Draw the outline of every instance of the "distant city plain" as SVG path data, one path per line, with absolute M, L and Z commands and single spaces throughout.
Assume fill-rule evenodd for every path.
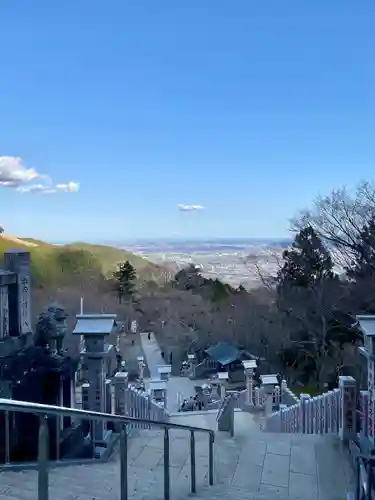
M 236 287 L 241 284 L 249 289 L 259 286 L 260 282 L 259 272 L 266 276 L 273 275 L 277 272 L 279 260 L 284 249 L 288 247 L 292 240 L 287 238 L 217 238 L 208 240 L 180 239 L 140 240 L 111 242 L 111 245 L 126 249 L 144 257 L 153 262 L 167 266 L 176 272 L 190 264 L 198 265 L 201 273 L 206 277 L 217 278 Z

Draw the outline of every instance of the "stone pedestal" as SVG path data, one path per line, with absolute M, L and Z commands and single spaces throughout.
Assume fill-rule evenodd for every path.
M 341 404 L 341 410 L 339 418 L 339 435 L 342 441 L 348 441 L 355 438 L 356 434 L 356 382 L 354 378 L 349 376 L 339 376 L 339 384 Z
M 268 415 L 272 414 L 273 410 L 273 399 L 275 386 L 278 385 L 277 375 L 261 375 L 262 389 L 266 395 L 265 406 L 265 414 Z
M 171 369 L 172 369 L 171 365 L 161 365 L 157 367 L 159 375 L 161 381 L 162 380 L 168 381 L 171 373 Z
M 242 361 L 242 363 L 244 367 L 245 378 L 246 388 L 246 404 L 249 405 L 253 405 L 253 396 L 254 370 L 256 369 L 257 365 L 256 361 L 251 359 L 252 360 L 246 360 Z

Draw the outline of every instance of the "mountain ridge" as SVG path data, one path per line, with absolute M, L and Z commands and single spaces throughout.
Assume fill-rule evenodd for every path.
M 3 253 L 9 249 L 22 248 L 27 249 L 31 255 L 31 269 L 38 286 L 54 282 L 58 283 L 64 279 L 68 279 L 70 275 L 85 274 L 101 274 L 106 278 L 110 278 L 118 263 L 128 260 L 136 269 L 138 277 L 142 282 L 150 280 L 157 281 L 166 271 L 163 266 L 155 264 L 144 258 L 126 250 L 106 245 L 98 245 L 82 242 L 75 242 L 64 245 L 55 245 L 29 237 L 20 237 L 2 233 L 0 237 L 0 245 L 1 259 Z

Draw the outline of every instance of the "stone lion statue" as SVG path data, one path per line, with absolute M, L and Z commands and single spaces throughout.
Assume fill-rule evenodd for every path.
M 58 351 L 62 350 L 63 340 L 67 330 L 66 320 L 68 316 L 64 308 L 58 304 L 53 303 L 49 305 L 39 314 L 36 326 L 35 339 L 35 345 L 43 347 L 49 347 Z

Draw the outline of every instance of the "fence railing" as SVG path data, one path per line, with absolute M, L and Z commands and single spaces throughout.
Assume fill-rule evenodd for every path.
M 154 400 L 148 392 L 136 388 L 130 385 L 127 389 L 124 389 L 124 408 L 123 412 L 124 416 L 128 416 L 137 419 L 151 420 L 163 422 L 167 421 L 169 414 L 166 408 L 161 404 Z M 132 428 L 150 428 L 150 426 L 146 424 L 137 422 L 132 424 Z
M 222 401 L 217 414 L 216 420 L 219 421 L 226 409 L 229 405 L 232 399 L 232 393 L 228 393 Z
M 208 437 L 208 450 L 209 484 L 213 486 L 213 456 L 214 432 L 208 429 L 171 423 L 96 412 L 13 400 L 0 399 L 0 411 L 5 411 L 5 465 L 10 463 L 10 438 L 9 415 L 13 413 L 20 414 L 31 414 L 39 417 L 38 451 L 37 465 L 38 473 L 38 500 L 48 500 L 49 496 L 50 440 L 50 431 L 49 420 L 53 426 L 59 426 L 62 418 L 67 417 L 93 422 L 92 430 L 96 424 L 110 423 L 117 426 L 120 434 L 120 471 L 119 475 L 120 487 L 120 500 L 128 500 L 128 462 L 127 451 L 128 425 L 142 425 L 149 427 L 158 427 L 164 429 L 164 461 L 163 465 L 164 481 L 164 500 L 170 500 L 170 448 L 169 429 L 181 429 L 190 433 L 190 472 L 191 492 L 196 493 L 196 478 L 195 433 L 199 432 L 206 433 Z
M 198 378 L 203 375 L 206 371 L 211 370 L 215 370 L 217 367 L 217 362 L 209 358 L 206 358 L 200 363 L 194 366 L 193 366 L 191 374 L 192 379 L 193 378 Z
M 267 417 L 265 421 L 265 430 L 270 432 L 293 433 L 321 434 L 334 433 L 338 433 L 341 407 L 340 389 L 335 389 L 324 394 L 311 398 L 307 395 L 301 395 L 301 400 L 297 403 L 291 406 L 287 407 L 283 405 L 281 409 Z

